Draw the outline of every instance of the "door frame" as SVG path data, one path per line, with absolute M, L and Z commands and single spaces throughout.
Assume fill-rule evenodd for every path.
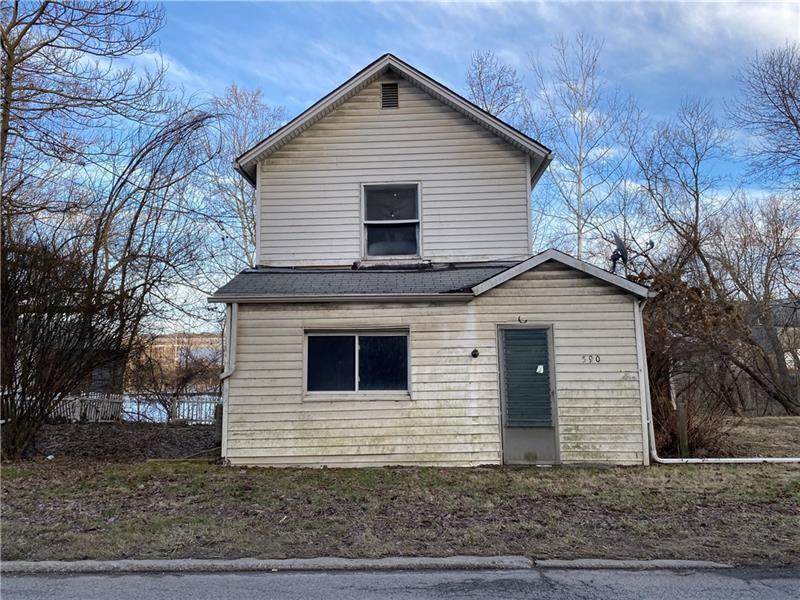
M 505 464 L 505 407 L 506 387 L 504 383 L 505 379 L 504 340 L 504 331 L 516 329 L 531 329 L 546 330 L 548 351 L 549 385 L 550 391 L 552 427 L 554 432 L 555 442 L 555 459 L 551 462 L 543 461 L 537 464 L 561 464 L 560 443 L 560 432 L 558 414 L 557 390 L 554 333 L 555 327 L 553 323 L 531 323 L 496 324 L 496 336 L 498 363 L 499 418 L 499 423 L 501 447 L 501 464 Z

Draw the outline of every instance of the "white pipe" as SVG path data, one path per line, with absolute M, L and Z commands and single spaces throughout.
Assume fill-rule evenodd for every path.
M 225 380 L 234 373 L 236 365 L 236 335 L 238 320 L 238 303 L 234 303 L 226 305 L 226 318 L 224 336 L 225 349 L 226 353 L 225 369 L 220 375 L 220 380 Z
M 226 320 L 224 333 L 226 358 L 224 372 L 219 376 L 222 383 L 222 397 L 223 403 L 222 426 L 221 457 L 226 460 L 227 453 L 229 390 L 230 384 L 229 377 L 234 373 L 236 366 L 236 352 L 238 321 L 238 303 L 226 304 Z
M 649 380 L 645 379 L 643 384 L 646 402 L 650 456 L 654 462 L 662 464 L 745 464 L 768 463 L 800 463 L 800 457 L 764 457 L 724 458 L 663 458 L 658 456 L 655 437 L 651 396 L 649 386 Z M 646 379 L 648 373 L 646 353 L 644 347 L 644 338 L 643 329 L 637 328 L 636 336 L 640 338 L 641 345 L 639 345 Z M 635 310 L 639 312 L 638 319 L 641 323 L 641 310 L 646 300 L 636 304 Z

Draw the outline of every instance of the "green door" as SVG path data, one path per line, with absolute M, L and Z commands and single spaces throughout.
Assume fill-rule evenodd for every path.
M 549 328 L 510 328 L 501 330 L 502 358 L 503 438 L 504 462 L 510 464 L 554 463 L 558 459 L 553 414 L 553 399 L 550 370 L 551 366 L 550 355 Z

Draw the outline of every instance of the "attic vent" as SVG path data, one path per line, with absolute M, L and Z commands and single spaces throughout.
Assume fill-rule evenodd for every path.
M 382 85 L 381 108 L 399 108 L 399 102 L 398 83 L 384 83 Z

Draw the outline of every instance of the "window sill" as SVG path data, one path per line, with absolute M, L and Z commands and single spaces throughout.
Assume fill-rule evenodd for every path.
M 345 402 L 362 401 L 366 402 L 375 401 L 410 401 L 412 397 L 410 392 L 402 391 L 397 392 L 387 391 L 377 391 L 375 392 L 364 391 L 360 392 L 304 392 L 302 398 L 304 402 Z
M 418 255 L 391 255 L 386 257 L 370 256 L 364 257 L 359 263 L 366 266 L 384 266 L 416 264 L 430 264 L 431 261 Z

